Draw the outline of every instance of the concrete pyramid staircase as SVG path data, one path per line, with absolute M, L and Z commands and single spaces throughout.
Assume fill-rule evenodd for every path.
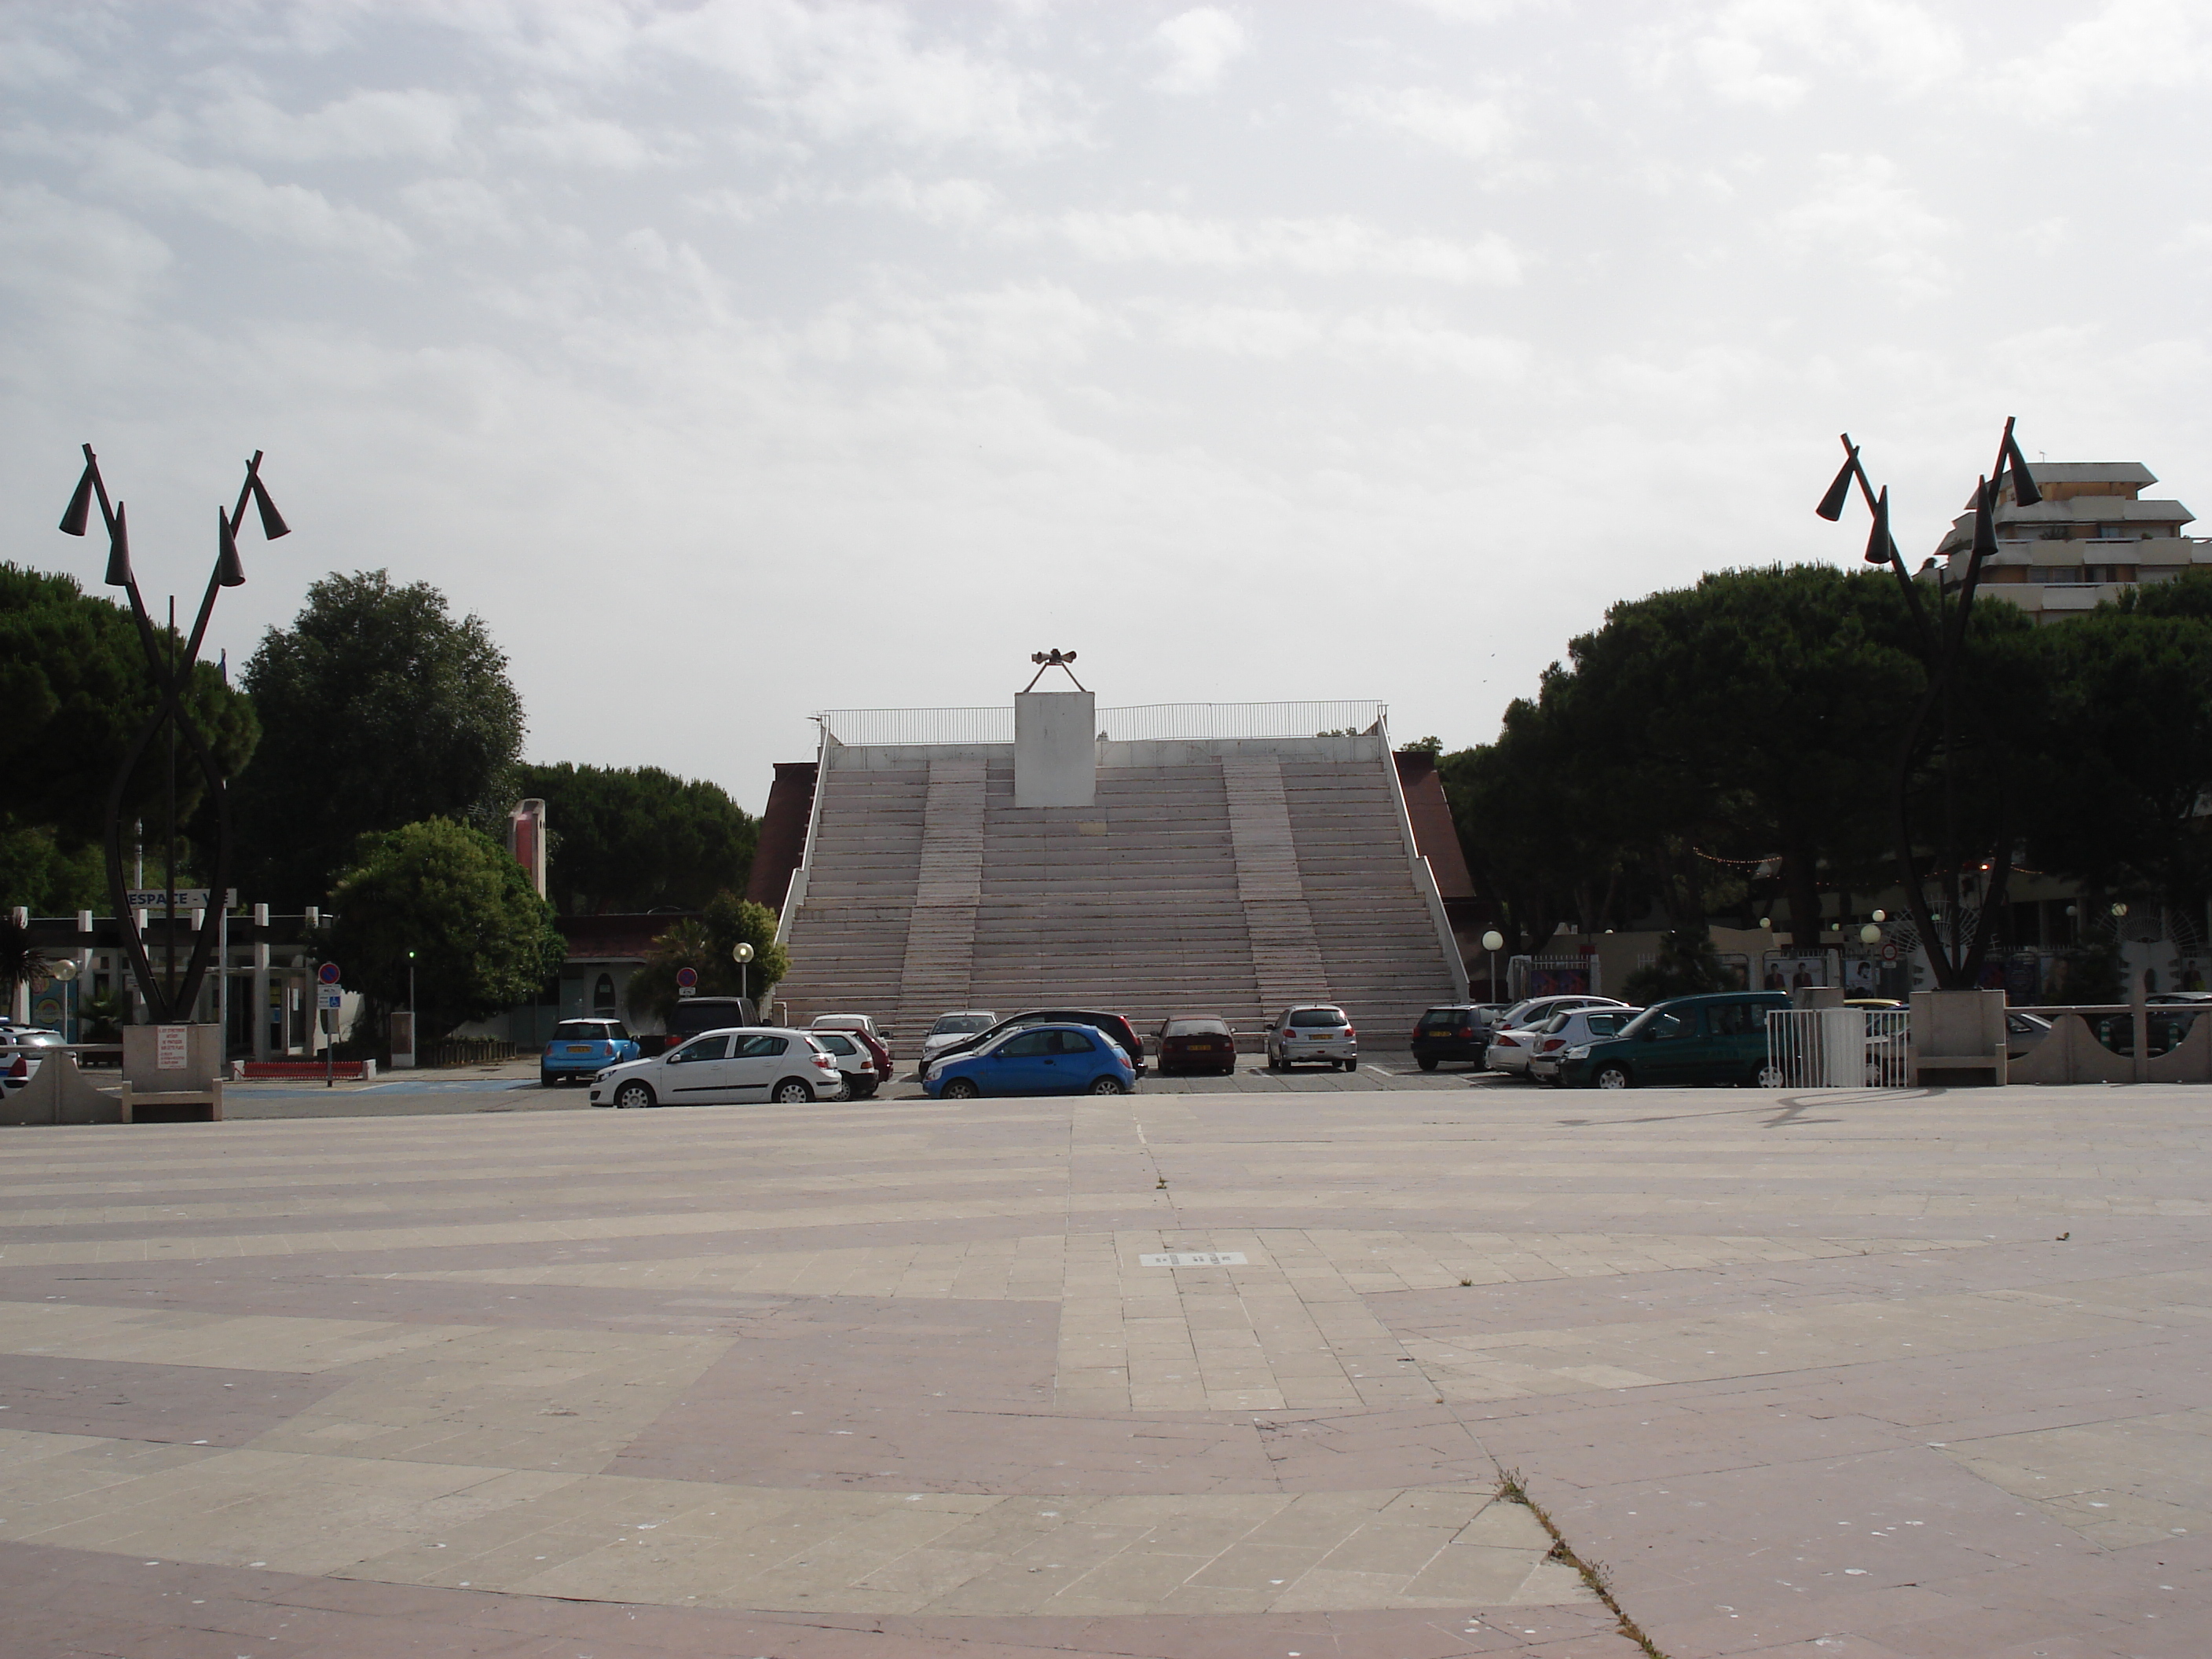
M 858 749 L 826 742 L 807 860 L 785 908 L 784 933 L 795 967 L 777 994 L 799 1023 L 826 1012 L 868 1012 L 892 1027 L 902 1057 L 916 1054 L 922 1032 L 944 1011 L 1070 1005 L 1115 1009 L 1146 1030 L 1172 1012 L 1216 1013 L 1255 1024 L 1296 1001 L 1334 1000 L 1348 1009 L 1368 1048 L 1403 1047 L 1421 1008 L 1464 992 L 1426 867 L 1414 858 L 1386 740 L 1375 732 L 1355 738 L 1102 744 L 1093 805 L 1016 808 L 1011 744 Z

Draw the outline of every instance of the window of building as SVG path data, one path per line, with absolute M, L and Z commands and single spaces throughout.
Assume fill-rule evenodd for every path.
M 616 991 L 611 974 L 601 973 L 597 978 L 593 995 L 593 1011 L 598 1016 L 611 1018 L 616 1011 Z

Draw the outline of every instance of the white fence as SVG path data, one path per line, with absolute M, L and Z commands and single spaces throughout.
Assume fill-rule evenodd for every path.
M 1912 1085 L 1908 1011 L 1842 1009 L 1771 1010 L 1767 1016 L 1768 1064 L 1761 1082 L 1779 1088 L 1905 1089 Z
M 1112 741 L 1282 738 L 1379 730 L 1388 713 L 1384 703 L 1372 700 L 1256 703 L 1179 703 L 1101 708 L 1097 711 L 1101 735 Z M 819 711 L 817 716 L 836 741 L 848 745 L 1011 744 L 1014 740 L 1014 714 L 1012 705 L 980 708 Z

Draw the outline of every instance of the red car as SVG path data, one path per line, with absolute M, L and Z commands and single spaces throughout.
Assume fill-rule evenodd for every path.
M 1237 1068 L 1236 1040 L 1226 1020 L 1216 1016 L 1171 1016 L 1159 1029 L 1155 1040 L 1158 1068 L 1162 1074 L 1193 1072 L 1233 1075 Z

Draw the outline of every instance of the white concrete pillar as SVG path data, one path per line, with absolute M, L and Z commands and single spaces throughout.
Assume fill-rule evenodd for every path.
M 1016 807 L 1087 807 L 1095 805 L 1097 762 L 1095 696 L 1087 691 L 1042 693 L 1027 692 L 1016 695 L 1015 802 Z

